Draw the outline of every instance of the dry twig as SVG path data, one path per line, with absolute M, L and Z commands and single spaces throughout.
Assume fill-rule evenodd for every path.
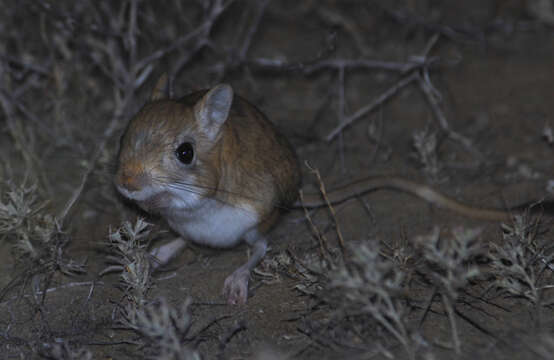
M 325 186 L 321 178 L 319 171 L 311 166 L 307 161 L 305 164 L 309 169 L 311 173 L 315 175 L 317 179 L 320 186 L 320 191 L 334 220 L 336 230 L 339 241 L 340 248 L 343 252 L 345 248 L 345 244 L 341 229 L 340 230 L 340 225 L 336 217 L 336 213 L 334 209 L 327 196 L 327 192 L 326 191 Z

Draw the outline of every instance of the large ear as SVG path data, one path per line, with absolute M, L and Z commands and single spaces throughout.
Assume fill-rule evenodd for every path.
M 220 84 L 208 91 L 199 102 L 195 105 L 194 109 L 195 115 L 199 125 L 209 138 L 214 140 L 218 134 L 221 127 L 228 117 L 233 99 L 233 90 L 229 84 Z
M 169 98 L 169 88 L 168 75 L 167 73 L 163 73 L 159 78 L 151 94 L 150 101 L 160 100 Z

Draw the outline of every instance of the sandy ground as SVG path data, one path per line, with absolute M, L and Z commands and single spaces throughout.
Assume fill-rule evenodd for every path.
M 539 24 L 531 30 L 517 30 L 508 34 L 495 28 L 483 34 L 485 41 L 456 41 L 441 36 L 431 54 L 443 60 L 430 70 L 432 81 L 442 96 L 444 112 L 450 128 L 471 140 L 479 157 L 441 131 L 426 99 L 416 84 L 411 84 L 372 113 L 357 120 L 332 142 L 313 140 L 325 137 L 337 123 L 337 89 L 336 72 L 257 75 L 253 81 L 243 72 L 235 72 L 227 79 L 239 92 L 259 106 L 292 142 L 302 162 L 306 160 L 319 169 L 328 189 L 371 174 L 397 174 L 427 184 L 463 202 L 481 207 L 505 208 L 548 197 L 547 183 L 554 178 L 553 144 L 543 133 L 553 126 L 554 39 L 552 29 Z M 249 256 L 245 245 L 224 252 L 192 245 L 156 275 L 150 298 L 164 297 L 174 305 L 190 297 L 193 322 L 188 341 L 207 359 L 280 358 L 330 359 L 386 357 L 383 352 L 372 355 L 377 342 L 399 359 L 408 356 L 387 332 L 375 324 L 360 332 L 357 349 L 340 344 L 355 343 L 350 333 L 324 324 L 332 318 L 332 308 L 321 301 L 326 276 L 306 277 L 298 267 L 320 257 L 319 246 L 300 208 L 288 212 L 269 236 L 271 249 L 251 281 L 251 295 L 246 306 L 227 306 L 221 294 L 224 279 Z M 3 354 L 32 353 L 42 344 L 61 339 L 90 350 L 96 358 L 136 358 L 138 334 L 113 328 L 112 313 L 122 298 L 116 273 L 99 278 L 98 272 L 105 267 L 106 252 L 102 244 L 110 228 L 118 228 L 123 218 L 133 219 L 139 214 L 135 208 L 123 204 L 106 180 L 113 169 L 108 167 L 94 175 L 71 218 L 69 229 L 72 239 L 67 252 L 73 259 L 87 259 L 87 274 L 69 278 L 56 273 L 47 287 L 55 288 L 38 308 L 29 297 L 15 301 L 18 291 L 8 291 L 0 306 Z M 487 298 L 483 294 L 490 282 L 482 281 L 467 286 L 457 303 L 457 322 L 462 348 L 461 358 L 540 358 L 553 349 L 553 315 L 551 306 L 541 306 L 541 326 L 537 326 L 535 308 L 522 298 L 506 296 Z M 376 240 L 392 246 L 403 239 L 409 243 L 438 226 L 446 232 L 455 227 L 482 228 L 481 241 L 501 241 L 500 223 L 468 219 L 397 191 L 379 190 L 341 204 L 335 208 L 342 235 L 349 246 Z M 321 27 L 316 19 L 280 18 L 275 12 L 265 17 L 253 45 L 252 56 L 269 56 L 273 47 L 295 59 L 302 59 L 320 48 Z M 432 353 L 438 358 L 452 358 L 450 325 L 438 297 L 420 326 L 416 325 L 434 288 L 425 276 L 414 269 L 406 288 L 409 305 L 408 321 L 430 345 L 420 353 Z M 432 34 L 429 30 L 412 33 L 388 19 L 374 18 L 375 24 L 358 29 L 361 35 L 373 29 L 396 44 L 368 54 L 367 58 L 403 61 L 423 47 Z M 354 69 L 346 71 L 346 114 L 352 114 L 396 82 L 400 76 L 381 70 Z M 471 7 L 444 6 L 439 8 L 442 24 L 462 24 L 470 18 L 478 28 L 496 19 L 523 19 L 537 25 L 537 20 L 522 13 L 516 5 Z M 440 171 L 436 182 L 427 174 L 414 156 L 413 133 L 427 129 L 437 133 Z M 64 200 L 79 181 L 79 169 L 66 169 L 68 155 L 52 159 L 47 174 L 61 184 Z M 328 237 L 329 247 L 339 249 L 334 223 L 325 208 L 312 212 L 313 223 Z M 5 243 L 0 260 L 2 285 L 17 275 L 9 247 Z M 340 43 L 333 57 L 346 58 L 355 53 L 350 35 L 340 32 L 348 41 Z M 192 87 L 194 68 L 176 78 L 175 92 Z M 304 168 L 303 189 L 308 192 L 317 191 L 317 180 Z M 162 237 L 171 237 L 161 219 L 147 218 Z M 337 5 L 335 11 L 358 21 L 351 7 Z M 542 236 L 552 239 L 551 217 L 545 216 Z M 544 303 L 552 303 L 552 293 L 544 291 Z M 108 150 L 115 157 L 116 139 Z M 23 294 L 30 294 L 29 287 L 18 287 Z M 379 48 L 367 38 L 368 49 Z M 378 26 L 379 21 L 388 24 L 386 30 Z M 8 153 L 16 159 L 16 150 Z M 90 281 L 96 282 L 91 293 Z

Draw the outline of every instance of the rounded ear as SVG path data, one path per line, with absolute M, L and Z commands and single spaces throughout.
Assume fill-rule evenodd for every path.
M 150 97 L 150 101 L 154 101 L 158 100 L 167 99 L 169 98 L 169 86 L 168 75 L 167 73 L 163 73 L 158 79 Z
M 206 134 L 212 140 L 216 138 L 222 125 L 228 117 L 233 100 L 233 90 L 231 86 L 227 84 L 220 84 L 209 90 L 195 106 L 194 110 L 196 118 L 200 127 Z

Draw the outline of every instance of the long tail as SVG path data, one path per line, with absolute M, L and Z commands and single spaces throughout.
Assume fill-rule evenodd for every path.
M 391 176 L 376 176 L 359 180 L 328 192 L 327 196 L 331 204 L 335 204 L 371 191 L 382 189 L 389 189 L 396 190 L 408 193 L 418 197 L 440 208 L 444 208 L 470 218 L 494 221 L 506 221 L 510 220 L 512 215 L 510 212 L 496 209 L 488 209 L 470 206 L 457 201 L 435 190 L 430 187 L 404 178 Z M 311 208 L 325 206 L 326 203 L 321 194 L 307 194 L 303 196 L 303 202 L 297 201 L 293 206 Z

